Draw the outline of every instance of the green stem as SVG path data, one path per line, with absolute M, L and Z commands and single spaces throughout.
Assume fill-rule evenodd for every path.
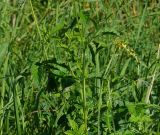
M 83 109 L 84 117 L 85 131 L 87 134 L 87 114 L 86 101 L 86 88 L 85 84 L 86 86 L 85 72 L 85 49 L 83 49 L 83 84 L 82 82 L 83 88 L 82 92 L 83 104 Z
M 6 80 L 4 79 L 3 78 L 2 85 L 2 89 L 0 93 L 0 100 L 1 98 L 0 103 L 0 115 L 3 114 L 1 115 L 4 116 L 5 112 L 4 109 L 4 97 L 6 84 Z M 8 64 L 9 54 L 6 59 L 4 65 L 4 69 L 3 67 L 4 70 L 3 75 L 5 78 L 5 76 L 7 72 L 8 66 Z M 2 130 L 4 119 L 4 117 L 3 117 L 2 117 L 0 123 L 0 127 L 1 131 L 0 129 L 0 135 L 3 135 L 3 130 Z
M 135 48 L 137 46 L 140 35 L 145 19 L 145 16 L 148 3 L 148 0 L 146 0 L 145 6 L 143 10 L 143 11 L 139 25 L 136 39 Z
M 34 11 L 32 1 L 30 0 L 29 3 L 30 1 L 31 11 L 32 9 L 32 14 L 34 18 L 35 24 L 37 28 L 38 33 L 41 40 L 42 40 L 42 35 L 40 31 L 40 30 L 37 19 L 36 15 Z
M 12 89 L 13 91 L 13 95 L 14 99 L 13 97 L 14 103 L 14 110 L 15 114 L 16 124 L 17 135 L 21 135 L 20 122 L 19 115 L 18 111 L 19 113 L 18 104 L 17 92 L 16 87 L 16 82 L 14 79 L 12 83 L 14 83 L 11 85 L 13 85 Z
M 31 0 L 29 0 L 32 12 L 33 17 L 35 22 L 36 28 L 37 26 L 37 31 L 40 38 L 40 41 L 45 41 L 46 44 L 47 42 L 45 38 L 43 38 L 43 37 L 40 30 L 38 23 L 37 17 L 34 10 L 33 5 Z M 43 44 L 45 43 L 42 43 L 42 56 L 45 56 L 41 58 L 43 59 L 44 57 L 45 61 L 48 57 L 47 54 L 47 51 L 44 45 Z
M 154 83 L 155 79 L 156 79 L 157 67 L 156 67 L 152 76 L 152 79 L 149 87 L 148 88 L 145 99 L 145 103 L 148 104 L 149 102 L 149 100 L 151 93 Z M 159 59 L 160 53 L 160 44 L 159 44 L 157 56 L 157 61 Z
M 97 76 L 96 81 L 96 89 L 98 90 L 96 90 L 98 93 L 98 98 L 99 96 L 98 103 L 98 135 L 102 134 L 101 133 L 100 128 L 101 119 L 100 121 L 101 117 L 101 113 L 102 99 L 102 91 L 100 87 L 101 87 L 101 83 L 99 78 L 98 77 L 98 76 L 100 72 L 99 57 L 99 53 L 97 53 L 96 58 L 96 78 Z

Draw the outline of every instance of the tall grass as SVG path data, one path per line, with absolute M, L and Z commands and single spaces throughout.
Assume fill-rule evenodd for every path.
M 159 71 L 159 60 L 160 42 L 159 38 L 160 20 L 160 2 L 155 0 L 139 1 L 106 0 L 102 1 L 95 0 L 91 1 L 78 1 L 70 0 L 62 1 L 46 0 L 42 1 L 34 0 L 23 0 L 19 1 L 15 0 L 5 1 L 3 0 L 0 4 L 0 83 L 0 135 L 7 135 L 17 134 L 58 135 L 64 134 L 69 135 L 92 135 L 96 134 L 101 135 L 105 134 L 124 135 L 145 135 L 158 135 L 160 122 L 159 91 L 160 86 Z

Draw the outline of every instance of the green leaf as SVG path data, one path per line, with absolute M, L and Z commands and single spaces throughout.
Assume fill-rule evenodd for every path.
M 82 124 L 79 129 L 80 130 L 78 130 L 81 135 L 83 135 L 85 130 L 85 124 Z
M 95 55 L 96 49 L 93 45 L 89 44 L 88 46 L 92 56 L 92 61 L 94 64 L 95 66 L 96 64 L 95 59 Z
M 34 65 L 32 65 L 31 70 L 31 74 L 33 79 L 33 83 L 36 88 L 40 87 L 39 86 L 39 79 L 38 70 L 38 66 Z
M 57 68 L 57 69 L 65 74 L 69 73 L 68 72 L 68 70 L 65 66 L 65 65 L 60 64 L 62 65 L 54 64 L 54 67 Z
M 130 113 L 136 115 L 135 104 L 127 102 L 126 101 L 126 105 Z
M 74 135 L 74 131 L 70 130 L 66 130 L 68 131 L 64 132 L 66 135 Z
M 8 48 L 9 44 L 8 43 L 4 43 L 0 45 L 0 66 L 1 66 L 3 62 L 8 51 Z
M 86 18 L 88 17 L 84 15 L 83 12 L 80 12 L 79 16 L 80 14 L 80 20 L 82 24 L 86 24 L 88 18 Z
M 72 129 L 74 130 L 78 130 L 78 126 L 76 122 L 73 120 L 69 119 L 69 123 Z
M 113 29 L 109 29 L 108 27 L 106 28 L 101 29 L 95 34 L 98 36 L 106 35 L 119 36 L 119 34 L 116 30 L 112 28 Z
M 55 33 L 60 30 L 64 27 L 64 22 L 65 24 L 64 20 L 62 21 L 55 26 L 52 32 L 53 33 Z
M 129 120 L 129 121 L 137 123 L 138 122 L 151 122 L 152 121 L 150 117 L 146 115 L 140 116 L 138 116 L 132 115 Z
M 124 65 L 120 74 L 120 76 L 124 76 L 126 72 L 128 66 L 131 59 L 128 59 Z
M 66 76 L 64 77 L 63 77 L 61 81 L 63 89 L 64 89 L 71 86 L 76 82 L 74 78 L 71 76 Z
M 61 76 L 61 77 L 66 75 L 65 74 L 65 73 L 61 71 L 58 69 L 51 69 L 51 71 L 54 75 Z

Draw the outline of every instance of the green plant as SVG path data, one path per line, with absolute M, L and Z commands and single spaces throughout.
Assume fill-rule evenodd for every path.
M 63 0 L 59 1 L 53 0 L 8 0 L 0 2 L 0 101 L 0 135 L 22 134 L 47 135 L 76 134 L 93 135 L 97 134 L 132 135 L 158 135 L 160 123 L 159 90 L 160 86 L 159 71 L 159 31 L 160 25 L 159 20 L 160 8 L 160 2 L 155 0 L 139 1 L 107 0 L 100 1 L 96 0 L 87 0 L 83 1 L 71 0 Z
M 85 130 L 85 126 L 83 123 L 78 129 L 78 127 L 77 123 L 73 120 L 69 119 L 69 122 L 72 130 L 68 130 L 64 133 L 67 135 L 76 135 L 74 134 L 81 135 L 85 135 L 86 134 Z

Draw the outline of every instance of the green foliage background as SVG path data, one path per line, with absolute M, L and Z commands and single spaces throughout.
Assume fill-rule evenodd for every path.
M 125 0 L 58 0 L 1 0 L 0 5 L 0 135 L 10 135 L 14 134 L 21 135 L 64 135 L 108 135 L 160 135 L 160 106 L 160 67 L 159 61 L 160 49 L 160 2 L 155 0 L 143 0 L 139 1 Z

